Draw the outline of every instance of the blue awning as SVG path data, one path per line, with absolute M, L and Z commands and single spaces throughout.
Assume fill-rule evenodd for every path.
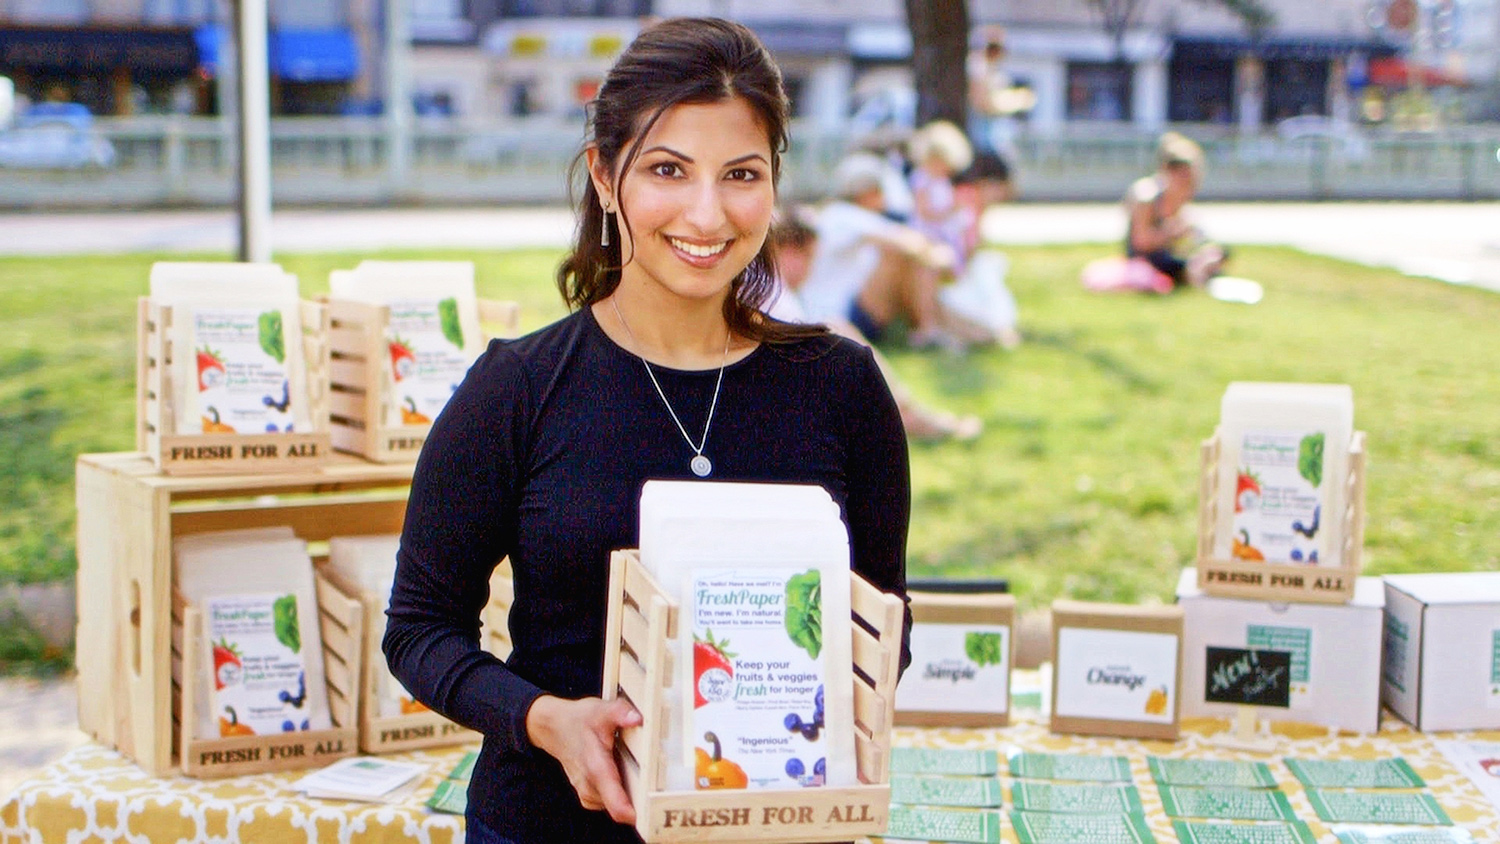
M 268 58 L 271 75 L 284 81 L 299 82 L 340 82 L 355 78 L 359 69 L 359 50 L 353 35 L 347 28 L 274 30 L 269 33 Z M 208 75 L 217 75 L 221 45 L 227 36 L 226 28 L 218 25 L 204 25 L 195 31 L 201 68 Z
M 278 30 L 271 32 L 269 42 L 270 73 L 284 81 L 301 82 L 337 82 L 350 80 L 359 73 L 359 51 L 353 35 L 347 28 L 332 29 Z

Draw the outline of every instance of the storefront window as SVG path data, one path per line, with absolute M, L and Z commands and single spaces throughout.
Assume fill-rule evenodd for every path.
M 1069 120 L 1125 121 L 1131 119 L 1132 65 L 1121 63 L 1070 62 L 1067 66 L 1068 97 L 1066 115 Z
M 1328 60 L 1273 59 L 1266 62 L 1266 112 L 1272 123 L 1300 115 L 1327 115 Z
M 1183 60 L 1174 58 L 1169 65 L 1168 120 L 1175 122 L 1231 123 L 1234 119 L 1234 65 L 1232 60 Z

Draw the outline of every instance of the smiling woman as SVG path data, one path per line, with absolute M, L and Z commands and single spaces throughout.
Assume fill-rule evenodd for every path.
M 903 596 L 910 485 L 904 436 L 896 407 L 869 349 L 812 326 L 777 322 L 762 312 L 776 285 L 768 237 L 786 138 L 787 104 L 777 67 L 747 28 L 718 19 L 675 19 L 647 28 L 612 68 L 590 109 L 590 133 L 577 160 L 582 190 L 577 241 L 557 272 L 560 292 L 575 313 L 527 337 L 490 345 L 436 419 L 414 473 L 383 648 L 393 672 L 422 703 L 486 736 L 468 793 L 469 842 L 635 842 L 634 813 L 612 756 L 616 731 L 641 723 L 628 701 L 600 699 L 608 552 L 637 545 L 640 490 L 647 479 L 694 479 L 820 484 L 839 505 L 849 529 L 852 567 L 879 588 Z M 509 620 L 513 652 L 503 663 L 478 648 L 478 629 L 490 574 L 503 556 L 512 562 L 515 593 Z

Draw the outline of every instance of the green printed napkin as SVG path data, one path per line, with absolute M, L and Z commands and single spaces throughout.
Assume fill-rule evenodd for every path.
M 426 805 L 433 811 L 452 814 L 464 814 L 466 810 L 468 780 L 443 779 L 438 785 L 432 796 L 426 801 Z
M 439 783 L 432 796 L 425 802 L 432 811 L 454 814 L 464 814 L 466 810 L 467 796 L 467 789 L 478 756 L 478 752 L 470 751 L 465 754 L 443 782 Z
M 1284 762 L 1295 776 L 1308 788 L 1386 788 L 1407 789 L 1425 787 L 1425 782 L 1403 758 L 1375 760 L 1331 760 L 1286 758 Z
M 999 807 L 1002 803 L 1002 790 L 999 780 L 992 777 L 966 777 L 903 775 L 891 776 L 891 803 L 906 804 L 969 807 Z
M 1242 823 L 1215 821 L 1195 821 L 1173 820 L 1173 827 L 1180 844 L 1316 844 L 1316 839 L 1308 826 L 1300 821 L 1269 823 Z
M 1021 752 L 1010 756 L 1008 760 L 1010 775 L 1016 778 L 1107 782 L 1130 782 L 1133 778 L 1127 757 L 1121 756 L 1092 756 L 1030 752 Z
M 1362 792 L 1308 788 L 1305 793 L 1321 820 L 1332 823 L 1341 822 L 1387 824 L 1408 824 L 1442 826 L 1452 825 L 1452 821 L 1429 794 L 1414 792 Z
M 1339 844 L 1474 844 L 1474 839 L 1465 829 L 1455 827 L 1421 828 L 1359 827 L 1340 827 L 1336 826 L 1332 828 Z
M 881 838 L 887 838 L 926 841 L 962 842 L 966 844 L 999 844 L 1002 824 L 1000 811 L 984 809 L 980 810 L 921 808 L 893 805 L 890 810 L 887 830 Z
M 1268 766 L 1262 762 L 1165 758 L 1148 756 L 1148 767 L 1155 782 L 1166 785 L 1219 786 L 1243 788 L 1275 788 L 1277 783 Z
M 1166 813 L 1171 817 L 1269 821 L 1274 820 L 1291 821 L 1295 816 L 1285 795 L 1279 791 L 1223 787 L 1207 787 L 1203 788 L 1162 785 L 1158 788 Z
M 1110 784 L 1056 784 L 1037 782 L 1015 782 L 1012 787 L 1012 804 L 1016 810 L 1040 812 L 1084 813 L 1091 814 L 1124 813 L 1143 814 L 1144 810 L 1137 789 L 1132 785 Z
M 1020 844 L 1156 844 L 1156 839 L 1140 814 L 1077 814 L 1013 811 L 1010 816 Z
M 891 752 L 890 773 L 948 775 L 991 776 L 998 773 L 998 752 L 991 750 L 893 748 Z

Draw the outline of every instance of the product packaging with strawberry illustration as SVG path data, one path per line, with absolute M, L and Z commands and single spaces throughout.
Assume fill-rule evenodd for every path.
M 1340 565 L 1348 449 L 1352 434 L 1352 394 L 1346 385 L 1236 383 L 1225 393 L 1220 431 L 1219 517 L 1216 538 L 1216 555 L 1221 559 L 1279 564 Z
M 356 269 L 335 271 L 330 275 L 330 289 L 334 298 L 387 306 L 389 318 L 385 331 L 382 361 L 386 386 L 385 425 L 427 425 L 437 417 L 483 348 L 472 264 L 468 262 L 411 262 L 363 261 Z
M 850 553 L 847 530 L 836 503 L 818 486 L 651 480 L 642 492 L 640 546 L 642 563 L 679 608 L 678 634 L 667 643 L 675 674 L 668 697 L 666 790 L 717 789 L 791 789 L 850 786 L 858 782 L 854 737 Z
M 196 378 L 196 420 L 184 420 L 178 427 L 183 432 L 252 434 L 298 430 L 297 419 L 305 414 L 301 398 L 291 390 L 292 374 L 288 365 L 284 314 L 280 309 L 253 307 L 191 308 L 185 315 L 191 322 Z
M 307 706 L 306 667 L 300 633 L 298 600 L 294 594 L 259 594 L 217 598 L 207 601 L 204 620 L 213 666 L 213 707 L 217 717 L 218 737 L 270 734 L 312 729 Z

